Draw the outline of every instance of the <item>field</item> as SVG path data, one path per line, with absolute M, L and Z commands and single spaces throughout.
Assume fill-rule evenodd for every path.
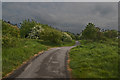
M 81 45 L 76 47 L 72 49 L 71 50 L 69 55 L 70 57 L 70 64 L 69 64 L 71 69 L 72 69 L 71 73 L 73 78 L 118 78 L 118 56 L 120 56 L 118 53 L 118 42 L 114 40 L 103 41 L 99 42 L 92 42 L 91 40 L 91 42 L 84 40 L 82 40 L 80 41 Z

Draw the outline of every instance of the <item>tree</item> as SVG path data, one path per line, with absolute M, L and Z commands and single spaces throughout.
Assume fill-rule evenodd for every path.
M 40 33 L 40 37 L 42 40 L 49 41 L 53 43 L 55 43 L 60 44 L 61 42 L 62 35 L 61 32 L 54 29 L 46 28 L 45 30 Z
M 91 23 L 89 23 L 86 27 L 82 33 L 82 37 L 85 39 L 96 40 L 97 38 L 97 34 L 98 30 L 99 29 L 95 28 L 95 25 Z
M 33 27 L 28 35 L 28 38 L 35 39 L 40 39 L 40 34 L 43 30 L 44 32 L 44 30 L 41 25 L 35 25 L 37 26 Z
M 118 37 L 118 32 L 115 30 L 107 30 L 104 32 L 104 36 L 108 38 L 114 38 Z
M 24 38 L 28 37 L 29 34 L 31 30 L 36 24 L 36 22 L 32 20 L 33 21 L 29 21 L 29 19 L 24 21 L 23 22 L 21 25 L 20 30 L 20 34 L 22 38 Z

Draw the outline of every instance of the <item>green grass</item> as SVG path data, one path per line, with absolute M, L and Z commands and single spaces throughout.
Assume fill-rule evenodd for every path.
M 67 46 L 71 46 L 75 45 L 75 40 L 72 40 L 72 42 L 63 42 L 60 44 L 52 43 L 48 41 L 39 40 L 38 42 L 39 42 L 44 45 L 55 47 L 60 47 Z
M 117 78 L 118 76 L 118 42 L 113 41 L 101 42 L 103 43 L 99 42 L 91 42 L 82 40 L 81 42 L 80 40 L 81 44 L 81 45 L 76 47 L 72 49 L 71 48 L 70 55 L 70 67 L 72 70 L 72 77 L 75 78 Z
M 2 56 L 2 60 L 3 66 L 2 64 L 3 68 L 2 66 L 3 70 L 3 72 L 2 76 L 4 76 L 8 73 L 12 71 L 12 70 L 17 68 L 19 66 L 25 61 L 29 59 L 29 58 L 35 54 L 36 54 L 40 51 L 45 50 L 47 50 L 48 47 L 39 43 L 37 40 L 33 40 L 27 39 L 29 40 L 25 39 L 23 39 L 19 40 L 19 41 L 16 46 L 16 47 L 5 48 L 4 46 L 2 49 L 2 54 L 3 52 Z
M 60 45 L 63 46 L 71 46 L 75 45 L 75 40 L 72 40 L 72 42 L 64 42 Z

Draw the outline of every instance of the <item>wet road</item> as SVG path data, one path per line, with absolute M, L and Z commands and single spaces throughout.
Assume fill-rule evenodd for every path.
M 18 78 L 69 78 L 68 74 L 67 73 L 67 62 L 66 64 L 67 60 L 66 62 L 67 59 L 67 55 L 70 49 L 78 45 L 79 45 L 79 41 L 78 43 L 77 40 L 75 46 L 67 47 L 65 47 L 53 48 L 49 50 L 44 52 L 43 54 L 39 56 L 34 60 L 31 62 L 30 63 L 19 76 L 16 77 Z

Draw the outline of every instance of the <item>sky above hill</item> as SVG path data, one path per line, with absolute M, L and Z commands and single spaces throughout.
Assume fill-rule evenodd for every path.
M 116 2 L 46 2 L 48 3 L 42 2 L 3 2 L 2 5 L 2 18 L 7 21 L 9 20 L 11 22 L 17 24 L 15 23 L 20 23 L 25 19 L 33 19 L 41 23 L 50 25 L 54 27 L 65 31 L 69 31 L 75 33 L 79 33 L 84 29 L 86 25 L 90 22 L 94 23 L 97 26 L 95 27 L 99 27 L 103 29 L 118 29 L 118 3 Z

